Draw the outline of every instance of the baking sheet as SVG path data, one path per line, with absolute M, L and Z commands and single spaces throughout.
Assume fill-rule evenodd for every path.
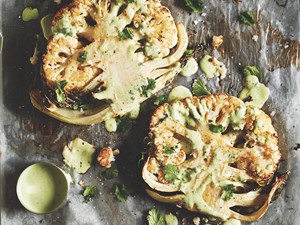
M 137 163 L 145 145 L 144 138 L 147 134 L 148 121 L 153 107 L 150 100 L 147 104 L 147 110 L 143 111 L 133 127 L 125 132 L 110 134 L 104 128 L 103 124 L 88 126 L 76 126 L 59 122 L 40 113 L 31 106 L 28 91 L 39 68 L 30 64 L 29 59 L 32 55 L 38 36 L 41 32 L 39 21 L 23 22 L 20 17 L 23 8 L 27 6 L 37 7 L 42 16 L 52 11 L 56 11 L 58 7 L 52 0 L 11 0 L 1 2 L 1 31 L 4 37 L 4 47 L 1 55 L 2 75 L 1 82 L 0 142 L 1 170 L 0 184 L 1 196 L 1 224 L 31 224 L 57 225 L 64 224 L 72 225 L 95 224 L 147 224 L 146 217 L 148 209 L 155 207 L 164 212 L 176 213 L 180 219 L 186 221 L 185 224 L 192 224 L 192 218 L 196 216 L 174 206 L 158 203 L 152 200 L 144 193 L 140 175 L 140 168 Z M 262 0 L 237 2 L 232 0 L 203 1 L 205 7 L 201 13 L 191 14 L 183 6 L 182 1 L 167 0 L 161 2 L 169 7 L 177 22 L 184 23 L 189 34 L 190 46 L 200 43 L 207 44 L 213 35 L 224 35 L 224 42 L 219 52 L 214 52 L 228 68 L 228 75 L 224 80 L 212 79 L 206 84 L 213 93 L 224 92 L 236 96 L 242 88 L 241 81 L 241 69 L 247 65 L 256 65 L 263 69 L 265 76 L 265 84 L 270 88 L 271 94 L 264 109 L 272 118 L 280 139 L 280 148 L 284 159 L 281 170 L 291 169 L 292 173 L 285 189 L 279 199 L 273 203 L 265 216 L 253 225 L 300 225 L 300 173 L 300 76 L 299 53 L 300 3 L 296 0 Z M 118 179 L 104 181 L 99 178 L 100 169 L 95 163 L 85 175 L 72 174 L 75 181 L 72 185 L 68 201 L 63 208 L 54 213 L 46 215 L 37 215 L 27 212 L 20 204 L 17 198 L 15 188 L 17 179 L 22 170 L 31 163 L 41 161 L 51 162 L 63 167 L 61 152 L 64 145 L 77 136 L 93 144 L 99 149 L 104 146 L 118 147 L 122 152 L 116 161 L 121 174 Z M 87 184 L 93 184 L 99 187 L 100 194 L 96 200 L 87 204 L 83 203 L 82 189 L 77 182 L 83 178 Z M 112 194 L 113 183 L 125 183 L 130 196 L 125 203 L 118 202 Z M 258 22 L 252 26 L 245 26 L 238 22 L 238 13 L 249 10 L 254 10 Z M 165 88 L 163 93 L 167 93 L 174 86 L 181 84 L 189 87 L 194 78 L 204 77 L 200 70 L 195 75 L 189 78 L 178 77 L 172 84 Z M 253 40 L 254 34 L 258 37 L 257 41 Z

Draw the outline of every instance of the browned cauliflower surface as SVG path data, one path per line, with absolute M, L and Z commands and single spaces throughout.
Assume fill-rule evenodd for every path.
M 49 40 L 43 60 L 43 70 L 42 77 L 46 86 L 54 93 L 59 89 L 59 83 L 63 82 L 62 90 L 66 98 L 74 101 L 89 98 L 108 104 L 110 108 L 110 114 L 114 116 L 123 115 L 129 112 L 138 104 L 150 96 L 142 92 L 144 87 L 148 87 L 150 82 L 154 83 L 149 90 L 152 94 L 163 88 L 180 70 L 179 60 L 184 53 L 188 42 L 186 33 L 182 24 L 176 25 L 169 9 L 161 5 L 159 0 L 140 0 L 132 1 L 116 0 L 112 1 L 108 0 L 74 0 L 71 4 L 62 9 L 55 15 L 52 26 L 53 37 Z M 51 107 L 49 114 L 62 114 L 55 107 Z M 34 105 L 38 108 L 39 99 L 36 95 L 32 97 Z M 60 100 L 59 105 L 67 106 Z M 73 114 L 69 113 L 67 117 Z
M 256 220 L 265 213 L 278 186 L 285 182 L 285 178 L 280 179 L 272 185 L 271 182 L 281 157 L 278 147 L 278 138 L 269 116 L 259 109 L 247 106 L 238 98 L 222 94 L 203 97 L 189 97 L 182 100 L 160 106 L 153 114 L 150 125 L 150 150 L 149 157 L 143 168 L 143 178 L 148 185 L 147 192 L 154 198 L 160 201 L 173 203 L 183 206 L 188 209 L 217 217 L 223 220 L 231 218 L 248 221 Z M 249 213 L 245 215 L 239 212 L 240 208 L 248 208 Z

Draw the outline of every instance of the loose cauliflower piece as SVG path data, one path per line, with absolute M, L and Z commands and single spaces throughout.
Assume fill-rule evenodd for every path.
M 278 166 L 281 156 L 278 146 L 278 138 L 269 116 L 259 109 L 246 105 L 238 98 L 222 94 L 203 97 L 189 97 L 169 104 L 165 103 L 156 110 L 151 119 L 149 136 L 151 140 L 149 156 L 143 168 L 142 174 L 145 181 L 149 186 L 146 190 L 156 200 L 180 205 L 192 211 L 199 212 L 217 217 L 224 221 L 230 218 L 247 221 L 252 221 L 258 219 L 266 212 L 275 192 L 286 180 L 287 174 L 272 184 L 271 182 Z M 245 215 L 239 212 L 240 208 L 253 211 Z
M 31 93 L 31 99 L 34 106 L 49 115 L 66 122 L 80 124 L 89 124 L 104 121 L 102 110 L 106 110 L 105 114 L 109 116 L 121 116 L 129 112 L 137 105 L 149 97 L 141 91 L 147 86 L 150 80 L 156 84 L 150 90 L 152 94 L 160 90 L 173 79 L 180 69 L 179 61 L 187 47 L 188 41 L 186 31 L 182 24 L 176 25 L 170 11 L 157 0 L 138 0 L 134 1 L 112 0 L 74 0 L 71 4 L 61 10 L 55 15 L 52 26 L 54 36 L 49 40 L 43 60 L 43 67 L 42 78 L 45 91 L 40 92 L 34 88 Z M 100 107 L 92 112 L 69 112 L 73 108 L 82 105 L 87 99 L 92 100 Z M 62 88 L 65 96 L 64 101 L 59 102 L 55 99 L 60 81 L 66 83 Z M 98 115 L 95 120 L 94 115 Z
M 114 150 L 113 150 L 109 147 L 105 147 L 101 149 L 97 157 L 98 164 L 104 167 L 109 168 L 111 167 L 111 162 L 115 161 L 115 157 L 114 156 L 119 154 L 120 153 L 118 149 Z

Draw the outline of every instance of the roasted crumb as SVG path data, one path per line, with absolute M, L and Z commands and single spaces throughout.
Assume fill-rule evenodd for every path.
M 104 147 L 99 153 L 97 159 L 98 163 L 102 166 L 108 168 L 112 167 L 111 166 L 111 162 L 116 160 L 114 156 L 120 154 L 120 153 L 119 149 L 112 150 L 110 147 Z
M 213 36 L 212 45 L 214 47 L 219 47 L 223 42 L 223 36 L 221 35 L 217 36 Z

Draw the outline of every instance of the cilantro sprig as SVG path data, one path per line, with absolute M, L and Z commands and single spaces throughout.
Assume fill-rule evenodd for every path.
M 58 80 L 56 81 L 57 89 L 55 90 L 57 102 L 61 103 L 64 102 L 66 96 L 64 90 L 65 86 L 67 85 L 67 81 L 65 80 Z
M 154 90 L 156 86 L 156 81 L 153 79 L 149 79 L 148 78 L 147 83 L 146 85 L 142 85 L 140 89 L 140 92 L 142 96 L 146 97 L 150 97 L 152 93 L 152 90 Z
M 203 8 L 203 0 L 184 0 L 185 3 L 187 7 L 191 10 L 192 10 L 192 12 L 196 13 L 200 12 Z
M 239 16 L 240 21 L 244 24 L 250 26 L 256 23 L 256 20 L 254 18 L 253 11 L 246 11 L 242 13 Z
M 250 65 L 246 66 L 245 67 L 243 71 L 244 77 L 251 75 L 253 75 L 257 77 L 260 82 L 262 82 L 264 78 L 264 75 L 260 69 L 261 68 L 259 68 L 256 66 L 248 66 Z
M 120 40 L 133 39 L 134 35 L 133 30 L 131 28 L 127 27 L 126 27 L 122 30 L 124 31 L 119 32 L 119 36 Z
M 87 53 L 88 55 L 87 51 L 82 51 L 84 52 L 80 55 L 79 55 L 77 59 L 79 63 L 80 62 L 82 63 L 86 62 L 87 58 Z
M 193 82 L 192 87 L 192 91 L 193 95 L 198 96 L 209 95 L 211 94 L 208 90 L 204 82 L 201 78 L 199 78 Z
M 129 195 L 127 192 L 124 184 L 115 184 L 114 187 L 114 194 L 117 199 L 121 202 L 124 203 L 127 199 Z
M 178 167 L 175 165 L 174 165 L 168 164 L 170 165 L 165 165 L 163 169 L 163 173 L 164 175 L 166 180 L 172 182 L 174 182 L 177 178 L 178 180 L 179 171 Z
M 90 186 L 86 186 L 83 192 L 84 200 L 85 203 L 87 203 L 93 200 L 96 196 L 98 192 L 98 191 L 97 187 L 93 185 L 88 185 Z
M 230 200 L 233 196 L 234 189 L 234 185 L 232 184 L 228 184 L 230 185 L 226 185 L 222 187 L 222 191 L 221 198 L 222 200 L 226 201 Z
M 147 217 L 148 223 L 150 225 L 165 225 L 165 223 L 164 216 L 160 214 L 158 210 L 153 208 L 154 209 L 151 209 L 148 213 Z

